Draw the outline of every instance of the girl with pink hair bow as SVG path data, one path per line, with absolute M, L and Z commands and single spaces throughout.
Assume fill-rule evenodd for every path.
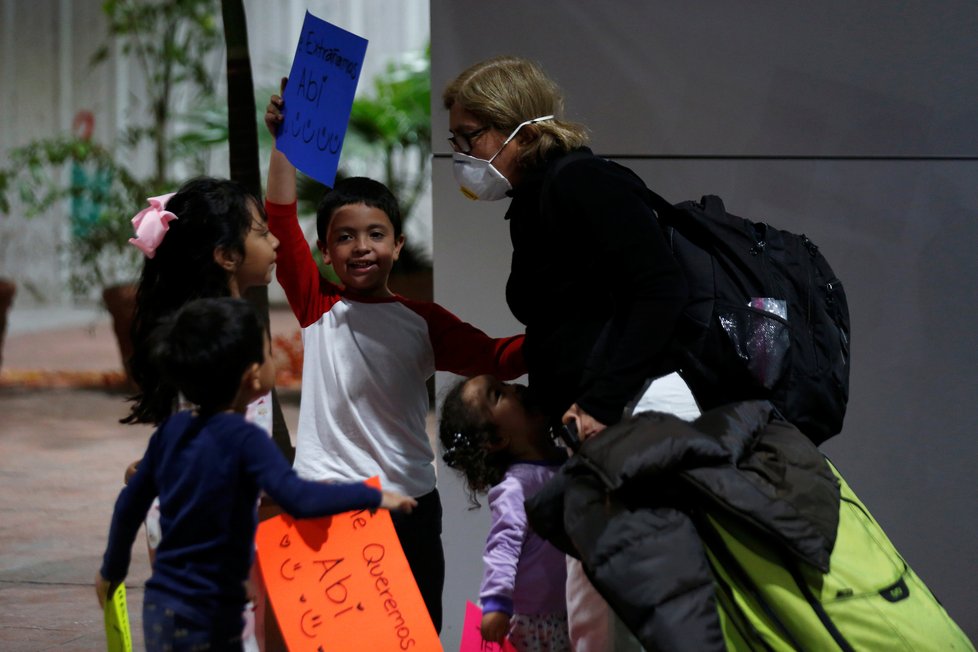
M 133 353 L 127 364 L 138 391 L 131 399 L 130 413 L 120 421 L 131 424 L 142 423 L 158 425 L 175 411 L 189 407 L 176 390 L 162 379 L 157 368 L 151 361 L 151 335 L 163 319 L 196 298 L 241 297 L 249 288 L 266 285 L 271 281 L 279 241 L 269 232 L 262 202 L 232 180 L 200 177 L 187 181 L 177 192 L 148 198 L 148 206 L 132 217 L 135 236 L 129 241 L 146 255 L 138 287 L 132 333 Z M 271 394 L 266 394 L 248 406 L 246 417 L 271 433 L 272 409 Z M 154 503 L 145 522 L 151 560 L 160 539 L 158 503 Z M 244 614 L 243 642 L 247 651 L 259 648 L 254 633 L 254 613 L 262 614 L 262 610 L 249 607 Z M 126 480 L 135 472 L 137 461 L 127 469 Z M 254 587 L 252 595 L 260 595 L 261 591 Z
M 223 296 L 240 297 L 250 287 L 266 285 L 271 281 L 279 241 L 268 231 L 263 205 L 234 181 L 202 177 L 187 181 L 177 192 L 148 199 L 150 206 L 133 217 L 136 236 L 129 241 L 146 255 L 137 293 L 137 302 L 132 332 L 134 352 L 129 362 L 133 378 L 138 387 L 130 413 L 122 422 L 157 424 L 173 412 L 177 399 L 176 390 L 162 383 L 153 365 L 147 363 L 146 343 L 149 335 L 163 317 L 174 312 L 192 299 Z

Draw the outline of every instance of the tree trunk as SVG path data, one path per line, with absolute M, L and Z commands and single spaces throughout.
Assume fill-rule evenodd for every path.
M 262 195 L 256 113 L 245 13 L 242 0 L 222 0 L 222 10 L 227 56 L 228 112 L 230 177 L 241 184 L 261 201 Z M 294 460 L 294 453 L 277 394 L 273 389 L 273 439 L 288 460 Z M 268 318 L 268 302 L 267 287 L 261 286 L 249 290 L 246 295 L 249 300 Z
M 262 198 L 256 111 L 245 15 L 242 0 L 221 0 L 227 56 L 229 158 L 231 178 L 240 183 L 261 202 Z M 277 393 L 273 388 L 272 396 L 273 440 L 291 464 L 295 455 Z M 266 652 L 277 652 L 288 650 L 269 603 L 265 595 L 262 631 L 258 633 L 263 637 L 262 648 Z M 246 296 L 267 318 L 269 311 L 267 287 L 261 286 L 247 290 Z M 267 506 L 262 510 L 263 518 L 274 514 L 275 510 Z
M 262 198 L 256 113 L 245 13 L 241 0 L 222 0 L 222 6 L 227 54 L 228 108 L 230 161 L 230 175 L 256 197 Z

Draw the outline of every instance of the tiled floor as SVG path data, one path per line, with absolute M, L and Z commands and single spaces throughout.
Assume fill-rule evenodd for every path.
M 0 579 L 0 649 L 9 651 L 105 649 L 102 616 L 91 584 L 99 565 L 114 500 L 122 484 L 122 474 L 127 464 L 141 455 L 148 433 L 146 428 L 120 425 L 110 417 L 124 413 L 123 395 L 95 391 L 0 389 Z M 130 614 L 134 633 L 140 632 L 141 585 L 149 574 L 146 556 L 135 554 L 130 573 Z

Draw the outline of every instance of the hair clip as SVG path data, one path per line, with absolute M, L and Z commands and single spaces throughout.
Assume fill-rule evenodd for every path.
M 450 445 L 446 447 L 442 458 L 448 466 L 452 466 L 458 461 L 459 449 L 468 443 L 467 437 L 461 432 L 457 432 L 453 434 Z
M 149 206 L 138 213 L 131 220 L 136 234 L 135 238 L 129 238 L 129 243 L 135 246 L 151 259 L 155 256 L 155 252 L 169 228 L 169 222 L 178 218 L 174 213 L 165 210 L 165 205 L 176 192 L 148 198 Z

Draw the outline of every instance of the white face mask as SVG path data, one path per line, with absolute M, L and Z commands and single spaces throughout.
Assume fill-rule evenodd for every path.
M 475 200 L 495 201 L 503 198 L 512 187 L 508 179 L 493 166 L 492 162 L 505 147 L 516 135 L 523 126 L 553 119 L 553 114 L 525 121 L 519 124 L 490 159 L 484 160 L 456 151 L 453 156 L 453 172 L 463 194 L 470 199 Z

